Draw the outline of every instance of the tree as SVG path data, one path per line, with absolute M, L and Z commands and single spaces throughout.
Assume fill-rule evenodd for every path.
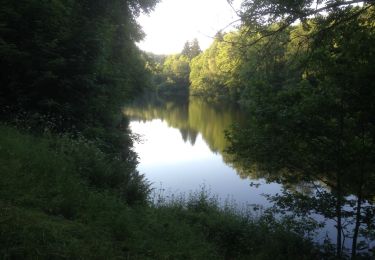
M 137 92 L 139 87 L 146 84 L 144 80 L 144 63 L 134 42 L 140 40 L 143 34 L 134 20 L 140 11 L 149 12 L 154 7 L 157 1 L 143 1 L 133 0 L 126 2 L 118 0 L 104 1 L 46 1 L 17 1 L 3 0 L 0 14 L 1 32 L 0 51 L 0 72 L 2 83 L 0 91 L 0 117 L 4 120 L 23 112 L 48 116 L 56 124 L 55 128 L 64 131 L 73 127 L 81 129 L 97 124 L 102 125 L 113 125 L 114 114 L 119 113 L 122 103 Z
M 191 42 L 187 41 L 185 43 L 182 51 L 181 54 L 187 57 L 189 56 L 190 52 L 190 43 Z
M 327 0 L 318 1 L 310 0 L 304 1 L 300 0 L 296 1 L 274 0 L 242 0 L 241 10 L 237 12 L 243 24 L 249 27 L 245 34 L 257 36 L 250 44 L 253 44 L 265 37 L 271 37 L 298 22 L 300 22 L 308 27 L 308 21 L 312 19 L 323 26 L 322 31 L 328 30 L 337 25 L 353 19 L 375 4 L 375 0 L 337 0 L 333 1 Z M 363 5 L 363 8 L 357 9 L 355 13 L 351 12 L 353 6 Z M 277 23 L 278 26 L 273 28 L 269 26 Z M 234 0 L 227 0 L 231 4 Z
M 195 95 L 202 95 L 208 97 L 215 98 L 219 97 L 226 96 L 227 92 L 222 79 L 224 74 L 220 70 L 218 60 L 220 50 L 219 46 L 224 43 L 214 40 L 213 44 L 206 51 L 194 58 L 191 62 L 191 66 L 190 81 L 191 81 L 190 92 Z
M 199 43 L 197 39 L 195 38 L 192 42 L 190 48 L 190 57 L 191 59 L 199 55 L 202 51 L 199 45 Z
M 373 200 L 375 149 L 375 122 L 373 116 L 375 109 L 372 101 L 375 97 L 374 75 L 373 71 L 375 31 L 374 22 L 374 9 L 364 7 L 344 11 L 357 16 L 344 23 L 340 23 L 330 29 L 330 34 L 317 33 L 324 31 L 326 24 L 318 24 L 306 30 L 301 26 L 292 31 L 291 35 L 299 34 L 300 29 L 306 34 L 313 34 L 313 38 L 307 36 L 307 41 L 302 37 L 291 40 L 289 46 L 282 44 L 275 49 L 267 50 L 268 56 L 263 56 L 263 60 L 258 60 L 256 68 L 260 68 L 256 76 L 248 76 L 249 82 L 244 93 L 244 102 L 249 112 L 248 122 L 245 127 L 235 129 L 229 135 L 232 144 L 229 151 L 237 156 L 237 160 L 250 167 L 256 166 L 262 171 L 271 173 L 282 181 L 301 180 L 314 182 L 318 180 L 326 185 L 331 192 L 334 211 L 330 216 L 335 218 L 337 231 L 336 252 L 338 257 L 343 256 L 342 246 L 344 225 L 344 220 L 348 215 L 348 210 L 344 208 L 351 204 L 354 221 L 352 235 L 352 258 L 356 258 L 360 227 L 374 220 L 363 206 L 364 202 L 371 204 Z M 349 194 L 356 195 L 356 204 L 346 199 Z M 297 46 L 302 46 L 299 56 L 292 55 Z M 325 19 L 330 20 L 335 18 L 335 14 L 329 14 Z M 278 44 L 269 39 L 271 47 Z M 252 74 L 248 70 L 246 75 Z
M 199 44 L 198 40 L 195 38 L 192 42 L 188 41 L 185 43 L 182 51 L 181 54 L 189 58 L 190 60 L 197 56 L 202 52 L 200 47 Z

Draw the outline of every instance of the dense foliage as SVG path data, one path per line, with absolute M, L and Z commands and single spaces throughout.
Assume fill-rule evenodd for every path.
M 1 0 L 0 31 L 1 86 L 0 95 L 1 117 L 6 120 L 18 113 L 27 111 L 28 114 L 40 114 L 48 116 L 58 130 L 70 129 L 74 126 L 81 130 L 93 126 L 106 126 L 115 123 L 114 117 L 118 113 L 120 106 L 144 85 L 144 66 L 134 42 L 141 39 L 142 32 L 135 20 L 136 15 L 141 11 L 149 12 L 157 1 L 122 1 L 118 0 L 106 1 L 19 1 Z
M 234 129 L 228 136 L 232 144 L 230 150 L 237 162 L 266 173 L 271 178 L 286 182 L 308 181 L 315 185 L 318 180 L 323 191 L 328 188 L 331 192 L 321 197 L 321 201 L 331 201 L 329 205 L 315 202 L 322 207 L 309 209 L 335 221 L 337 230 L 337 255 L 342 258 L 345 254 L 342 245 L 347 233 L 352 240 L 351 257 L 356 258 L 358 248 L 371 251 L 371 245 L 359 243 L 359 233 L 373 240 L 373 208 L 364 206 L 373 204 L 375 148 L 374 142 L 375 125 L 373 100 L 375 96 L 374 51 L 375 36 L 374 9 L 369 6 L 360 8 L 349 8 L 329 14 L 324 18 L 313 19 L 292 28 L 280 30 L 278 34 L 262 38 L 250 38 L 247 50 L 243 55 L 244 59 L 239 71 L 241 82 L 241 103 L 248 109 L 249 114 L 246 126 Z M 297 201 L 290 199 L 288 209 L 297 208 Z M 269 25 L 275 32 L 281 25 Z M 352 17 L 348 20 L 337 22 L 343 17 Z M 355 201 L 349 199 L 348 195 L 356 195 Z M 352 218 L 349 226 L 344 224 L 348 218 Z M 285 196 L 278 198 L 283 200 Z
M 153 91 L 164 96 L 183 96 L 187 97 L 189 94 L 189 87 L 190 83 L 189 79 L 190 71 L 190 64 L 192 59 L 201 53 L 201 50 L 197 39 L 195 39 L 191 42 L 187 41 L 184 46 L 180 54 L 166 55 L 155 55 L 151 53 L 146 54 L 148 60 L 147 67 L 152 75 L 152 83 Z
M 148 81 L 143 58 L 134 43 L 142 38 L 142 32 L 135 20 L 140 11 L 150 12 L 157 1 L 86 1 L 16 1 L 2 0 L 1 4 L 0 17 L 0 73 L 1 77 L 0 100 L 0 120 L 9 124 L 36 134 L 48 132 L 58 135 L 67 133 L 70 139 L 75 140 L 85 139 L 91 141 L 103 155 L 105 162 L 98 171 L 114 171 L 105 178 L 105 173 L 93 172 L 87 174 L 98 183 L 126 187 L 128 181 L 138 184 L 124 192 L 129 196 L 125 201 L 132 201 L 131 196 L 144 201 L 147 195 L 146 184 L 136 170 L 137 156 L 131 149 L 132 143 L 127 126 L 127 120 L 121 116 L 121 106 L 143 88 Z M 86 167 L 85 159 L 77 155 L 77 160 L 82 160 L 82 167 Z
M 191 63 L 191 68 L 190 79 L 191 83 L 190 90 L 190 94 L 195 95 L 200 95 L 213 98 L 221 98 L 234 100 L 239 98 L 239 93 L 236 82 L 238 79 L 236 73 L 241 62 L 238 48 L 233 47 L 230 42 L 238 40 L 238 34 L 234 32 L 223 35 L 219 33 L 210 47 L 200 55 L 194 58 Z

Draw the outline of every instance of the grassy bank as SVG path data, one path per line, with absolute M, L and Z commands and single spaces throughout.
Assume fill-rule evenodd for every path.
M 0 259 L 7 259 L 129 259 L 317 259 L 317 251 L 313 243 L 290 231 L 288 226 L 267 217 L 254 218 L 245 214 L 239 214 L 230 209 L 220 209 L 216 201 L 203 192 L 190 197 L 156 205 L 144 200 L 143 194 L 147 194 L 147 186 L 141 176 L 127 169 L 125 164 L 119 159 L 110 158 L 98 149 L 95 144 L 84 139 L 48 134 L 36 137 L 7 126 L 0 126 Z

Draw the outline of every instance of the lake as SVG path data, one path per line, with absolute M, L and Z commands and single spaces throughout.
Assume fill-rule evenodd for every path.
M 240 124 L 245 116 L 238 107 L 223 103 L 219 105 L 210 103 L 198 98 L 190 98 L 190 100 L 156 100 L 145 102 L 140 102 L 126 108 L 125 113 L 130 119 L 130 127 L 133 133 L 140 136 L 141 141 L 135 144 L 135 150 L 139 156 L 140 163 L 138 169 L 151 183 L 156 193 L 161 191 L 166 198 L 172 195 L 186 194 L 198 191 L 203 188 L 209 191 L 211 195 L 216 195 L 221 202 L 230 201 L 242 206 L 250 204 L 256 204 L 265 206 L 269 205 L 262 193 L 273 194 L 280 191 L 280 185 L 276 183 L 267 183 L 263 178 L 241 174 L 241 169 L 237 169 L 230 161 L 229 155 L 224 152 L 227 145 L 225 137 L 225 130 L 229 129 L 233 124 Z
M 272 205 L 263 195 L 280 193 L 283 185 L 273 182 L 267 182 L 261 174 L 243 169 L 232 161 L 230 155 L 224 152 L 228 144 L 224 133 L 233 125 L 240 125 L 246 116 L 239 107 L 226 103 L 216 104 L 207 102 L 199 98 L 192 98 L 188 100 L 169 100 L 155 99 L 138 101 L 123 110 L 130 120 L 130 127 L 133 133 L 138 136 L 139 142 L 134 143 L 134 148 L 139 157 L 138 169 L 150 183 L 154 191 L 154 199 L 160 195 L 167 199 L 173 196 L 186 195 L 197 192 L 203 189 L 208 190 L 211 195 L 217 196 L 222 206 L 227 202 L 239 208 L 257 205 L 265 208 Z M 318 215 L 314 215 L 315 220 L 324 221 L 326 225 L 315 237 L 315 241 L 323 241 L 327 234 L 333 242 L 335 238 L 335 222 Z M 312 193 L 308 186 L 304 186 L 303 182 L 291 188 L 307 193 Z M 346 239 L 345 245 L 349 246 L 350 239 Z

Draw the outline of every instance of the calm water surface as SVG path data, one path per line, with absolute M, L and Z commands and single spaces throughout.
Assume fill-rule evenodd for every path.
M 236 107 L 226 104 L 215 105 L 196 98 L 191 98 L 190 101 L 170 101 L 154 100 L 135 104 L 126 108 L 124 112 L 131 119 L 130 126 L 133 133 L 139 135 L 141 142 L 135 143 L 135 151 L 139 154 L 140 163 L 138 168 L 152 184 L 155 191 L 163 191 L 161 195 L 168 199 L 168 196 L 184 194 L 200 191 L 203 185 L 213 195 L 217 195 L 221 203 L 227 201 L 236 203 L 239 207 L 256 204 L 266 207 L 271 206 L 262 194 L 274 194 L 281 191 L 282 185 L 275 183 L 267 183 L 262 177 L 255 172 L 244 171 L 241 166 L 233 163 L 230 156 L 225 151 L 227 144 L 225 137 L 225 130 L 229 129 L 233 124 L 241 124 L 245 115 Z M 314 237 L 318 241 L 323 241 L 327 234 L 335 242 L 335 222 L 314 214 L 316 220 L 325 220 L 326 226 Z M 310 193 L 308 189 L 301 184 L 293 188 Z M 350 247 L 350 239 L 346 239 L 345 246 Z
M 155 190 L 164 190 L 164 195 L 168 196 L 172 194 L 186 194 L 200 190 L 202 186 L 209 190 L 213 195 L 217 195 L 222 202 L 227 200 L 234 201 L 239 204 L 252 204 L 269 205 L 262 193 L 272 194 L 280 191 L 280 185 L 275 183 L 266 183 L 264 179 L 242 174 L 240 170 L 230 163 L 230 158 L 224 151 L 227 145 L 224 132 L 233 124 L 239 124 L 244 116 L 238 108 L 226 104 L 214 105 L 199 99 L 190 98 L 190 102 L 184 101 L 171 101 L 149 102 L 128 107 L 125 112 L 131 119 L 130 125 L 132 132 L 140 136 L 141 142 L 135 144 L 135 151 L 139 154 L 140 163 L 138 168 L 152 184 Z M 261 184 L 257 188 L 250 183 Z

